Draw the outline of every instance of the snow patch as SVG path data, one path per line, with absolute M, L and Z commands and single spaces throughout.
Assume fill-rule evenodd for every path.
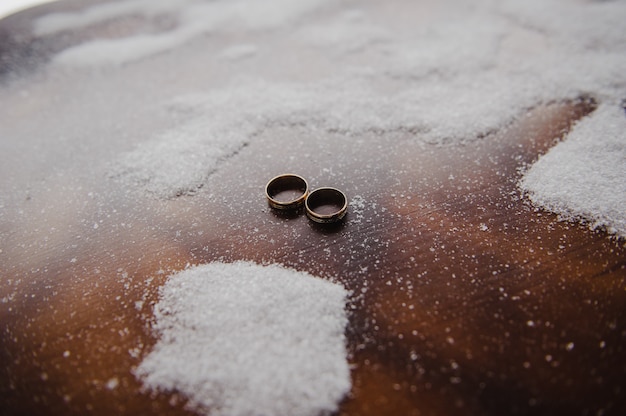
M 158 337 L 157 343 L 136 369 L 136 375 L 148 389 L 168 392 L 177 391 L 188 397 L 188 409 L 215 416 L 272 415 L 318 415 L 336 411 L 339 402 L 350 389 L 351 383 L 346 353 L 344 329 L 346 325 L 345 302 L 348 294 L 343 286 L 277 265 L 263 266 L 247 262 L 212 263 L 190 268 L 170 276 L 160 291 L 160 299 L 154 308 L 155 320 L 153 327 Z
M 521 188 L 525 190 L 534 204 L 560 214 L 565 220 L 582 220 L 588 223 L 592 229 L 602 228 L 622 238 L 626 237 L 626 113 L 619 104 L 603 104 L 594 113 L 580 121 L 569 134 L 567 140 L 557 145 L 535 163 L 520 182 Z

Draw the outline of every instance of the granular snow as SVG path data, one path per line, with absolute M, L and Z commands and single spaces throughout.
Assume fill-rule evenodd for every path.
M 263 266 L 247 262 L 227 263 L 212 263 L 190 268 L 170 276 L 160 291 L 160 299 L 154 308 L 155 316 L 154 329 L 158 338 L 156 345 L 134 372 L 148 389 L 167 392 L 176 391 L 188 397 L 187 408 L 216 416 L 273 415 L 319 415 L 335 411 L 340 401 L 351 387 L 344 332 L 347 321 L 345 310 L 347 293 L 343 286 L 277 265 Z
M 149 192 L 165 198 L 194 192 L 218 166 L 264 130 L 280 124 L 343 134 L 348 137 L 374 132 L 383 135 L 401 131 L 427 143 L 440 144 L 485 139 L 538 105 L 590 96 L 601 106 L 612 105 L 615 113 L 626 96 L 626 25 L 626 3 L 610 1 L 529 0 L 476 1 L 446 0 L 438 2 L 391 1 L 389 8 L 373 3 L 342 4 L 326 0 L 206 1 L 131 0 L 88 6 L 83 11 L 45 15 L 34 22 L 34 33 L 44 35 L 68 31 L 128 15 L 139 15 L 149 20 L 166 13 L 175 24 L 157 33 L 135 33 L 113 39 L 97 38 L 69 47 L 51 58 L 53 65 L 76 68 L 139 65 L 143 59 L 170 51 L 173 56 L 216 57 L 221 62 L 246 58 L 246 65 L 231 67 L 227 81 L 199 91 L 197 105 L 205 111 L 187 125 L 176 126 L 173 132 L 159 132 L 133 153 L 122 155 L 111 175 L 146 187 Z M 614 143 L 623 143 L 623 135 L 609 139 L 599 122 L 590 122 L 585 133 L 594 144 L 593 156 L 571 153 L 583 150 L 580 146 L 556 147 L 551 154 L 568 153 L 568 158 L 546 157 L 542 165 L 567 160 L 587 161 L 586 171 L 604 172 L 594 180 L 593 204 L 586 186 L 571 186 L 569 179 L 545 167 L 529 170 L 533 176 L 519 183 L 538 205 L 568 218 L 576 218 L 605 227 L 609 231 L 623 236 L 624 208 L 616 194 L 624 194 L 612 179 L 623 173 L 624 160 L 615 160 Z M 149 83 L 162 84 L 158 72 L 144 71 Z M 267 71 L 267 64 L 288 68 L 278 72 Z M 235 38 L 240 46 L 223 47 Z M 567 198 L 559 195 L 562 189 L 569 189 Z M 190 63 L 172 60 L 176 67 Z M 536 183 L 552 184 L 536 189 Z M 204 38 L 220 49 L 211 48 Z
M 599 107 L 593 114 L 579 122 L 570 133 L 567 140 L 554 148 L 536 162 L 521 181 L 521 187 L 527 191 L 532 201 L 536 204 L 558 213 L 566 220 L 589 219 L 591 228 L 604 228 L 620 237 L 626 237 L 626 115 L 622 106 L 605 104 Z

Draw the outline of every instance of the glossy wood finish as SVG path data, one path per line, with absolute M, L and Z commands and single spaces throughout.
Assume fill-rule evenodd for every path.
M 621 414 L 626 410 L 624 395 L 626 386 L 626 255 L 623 244 L 578 224 L 559 222 L 555 215 L 534 209 L 515 187 L 521 170 L 552 146 L 579 119 L 595 109 L 589 100 L 541 106 L 521 115 L 507 129 L 460 145 L 433 146 L 421 142 L 411 132 L 385 133 L 370 132 L 357 139 L 333 132 L 321 135 L 297 126 L 271 128 L 220 167 L 196 195 L 160 200 L 121 189 L 118 183 L 97 178 L 65 179 L 24 197 L 19 213 L 5 213 L 1 226 L 0 276 L 0 408 L 3 415 L 70 414 L 186 414 L 183 396 L 144 393 L 131 371 L 156 341 L 150 331 L 152 306 L 167 275 L 190 264 L 243 260 L 275 262 L 343 283 L 353 293 L 349 303 L 348 350 L 353 369 L 353 390 L 341 405 L 340 415 L 384 415 Z M 269 210 L 264 194 L 265 181 L 284 171 L 302 174 L 312 187 L 333 186 L 345 191 L 352 203 L 346 222 L 330 228 L 314 224 L 303 215 L 285 215 Z

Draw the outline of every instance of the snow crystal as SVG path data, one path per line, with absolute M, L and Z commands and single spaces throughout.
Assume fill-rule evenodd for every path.
M 0 4 L 0 19 L 30 8 L 32 8 L 45 3 L 51 2 L 56 0 L 3 0 Z
M 94 24 L 101 23 L 108 20 L 119 18 L 132 14 L 153 15 L 174 11 L 184 0 L 179 3 L 168 0 L 132 0 L 130 1 L 121 1 L 99 4 L 94 5 L 84 10 L 75 12 L 60 12 L 47 14 L 37 19 L 33 22 L 33 33 L 39 36 L 54 34 L 65 31 L 77 30 Z
M 352 198 L 349 204 L 352 214 L 354 218 L 353 222 L 357 223 L 361 223 L 365 215 L 364 214 L 365 208 L 367 204 L 365 199 L 361 195 L 357 195 Z
M 625 2 L 550 0 L 493 0 L 425 2 L 394 1 L 388 9 L 379 3 L 340 3 L 323 0 L 212 1 L 128 0 L 89 5 L 78 11 L 48 14 L 33 21 L 36 36 L 58 35 L 127 16 L 154 19 L 165 14 L 173 24 L 156 33 L 135 32 L 114 39 L 85 36 L 85 42 L 65 48 L 50 59 L 60 74 L 70 67 L 115 66 L 141 96 L 147 84 L 158 85 L 173 98 L 193 90 L 202 92 L 194 98 L 178 97 L 179 102 L 187 101 L 197 118 L 183 121 L 170 131 L 151 131 L 151 138 L 113 163 L 110 176 L 141 187 L 162 198 L 194 193 L 221 164 L 271 126 L 292 126 L 349 137 L 400 133 L 428 143 L 445 144 L 488 138 L 540 104 L 592 96 L 600 107 L 527 173 L 520 183 L 535 204 L 569 219 L 582 220 L 620 236 L 625 236 L 623 135 L 618 130 L 623 124 L 619 103 L 626 98 L 626 37 L 624 33 Z M 171 74 L 200 63 L 214 65 L 205 73 L 195 70 L 194 76 L 172 82 Z M 245 58 L 251 65 L 235 65 Z M 145 57 L 154 57 L 154 62 L 141 62 Z M 15 119 L 9 112 L 3 120 Z
M 163 391 L 178 391 L 188 398 L 188 408 L 213 415 L 291 414 L 314 415 L 335 411 L 340 400 L 350 389 L 351 384 L 346 352 L 344 331 L 347 321 L 344 308 L 347 293 L 343 286 L 277 265 L 264 266 L 245 262 L 230 263 L 213 263 L 190 268 L 170 276 L 160 292 L 160 299 L 155 308 L 154 328 L 159 338 L 151 353 L 146 356 L 136 370 L 136 374 L 148 389 Z
M 111 166 L 109 176 L 117 179 L 130 186 L 137 186 L 160 198 L 170 198 L 182 195 L 191 195 L 201 188 L 210 174 L 218 168 L 219 164 L 243 148 L 247 143 L 248 138 L 241 128 L 228 132 L 203 118 L 196 118 L 180 127 L 166 132 L 137 146 L 134 150 L 121 155 Z
M 231 61 L 235 61 L 248 58 L 256 54 L 258 49 L 255 45 L 247 44 L 241 44 L 237 45 L 234 45 L 225 49 L 220 53 L 220 57 Z
M 105 387 L 109 390 L 115 390 L 119 385 L 119 379 L 116 377 L 110 379 L 105 383 Z
M 579 122 L 568 136 L 567 140 L 559 144 L 538 160 L 526 174 L 521 183 L 522 188 L 528 192 L 531 200 L 536 204 L 558 213 L 565 219 L 582 219 L 588 221 L 592 228 L 602 227 L 619 236 L 626 237 L 626 115 L 623 108 L 616 104 L 603 104 L 591 115 Z
M 134 13 L 148 17 L 167 12 L 176 14 L 179 23 L 173 30 L 155 34 L 141 34 L 113 39 L 100 39 L 87 42 L 69 48 L 56 55 L 54 61 L 60 64 L 74 66 L 87 66 L 120 65 L 173 49 L 204 33 L 208 33 L 238 23 L 242 30 L 259 30 L 279 26 L 313 10 L 329 0 L 301 0 L 296 2 L 289 0 L 274 0 L 270 2 L 252 2 L 244 0 L 234 0 L 226 2 L 204 2 L 189 0 L 178 2 L 167 0 L 156 1 L 132 0 L 93 6 L 81 12 L 54 14 L 40 18 L 35 24 L 35 33 L 48 34 L 71 29 Z

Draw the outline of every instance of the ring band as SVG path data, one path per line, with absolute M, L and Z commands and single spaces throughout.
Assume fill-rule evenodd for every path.
M 347 212 L 347 208 L 348 204 L 346 195 L 338 189 L 329 187 L 319 188 L 311 192 L 306 199 L 305 203 L 307 216 L 313 221 L 322 224 L 334 223 L 342 220 Z
M 292 174 L 282 174 L 271 179 L 267 184 L 265 190 L 266 196 L 270 207 L 279 210 L 294 210 L 299 208 L 303 205 L 308 194 L 308 184 L 305 179 L 298 175 Z

